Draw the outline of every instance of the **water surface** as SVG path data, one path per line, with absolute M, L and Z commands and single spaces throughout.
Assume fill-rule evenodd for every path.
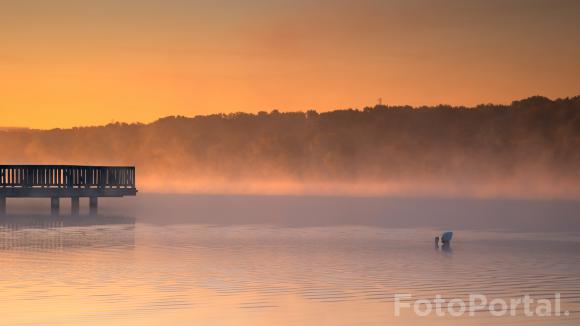
M 34 218 L 25 222 L 5 221 L 0 228 L 0 306 L 2 325 L 373 325 L 419 325 L 423 324 L 496 325 L 532 324 L 543 325 L 577 325 L 580 319 L 580 235 L 569 215 L 575 203 L 534 203 L 536 212 L 540 206 L 558 208 L 544 220 L 567 227 L 554 227 L 543 233 L 537 221 L 519 229 L 517 221 L 526 217 L 512 213 L 528 210 L 521 202 L 504 204 L 503 209 L 493 202 L 459 203 L 460 207 L 475 205 L 503 214 L 505 221 L 474 221 L 462 223 L 450 250 L 434 249 L 433 236 L 444 230 L 427 219 L 417 218 L 409 225 L 410 214 L 438 214 L 434 207 L 451 203 L 424 202 L 414 209 L 409 202 L 380 204 L 381 200 L 351 199 L 350 220 L 328 207 L 328 201 L 335 200 L 346 206 L 345 199 L 279 198 L 249 198 L 249 211 L 240 210 L 240 198 L 228 198 L 237 212 L 224 213 L 219 198 L 211 198 L 215 211 L 207 202 L 203 213 L 185 204 L 173 206 L 165 216 L 154 210 L 137 217 L 136 223 L 110 218 L 103 223 L 85 218 L 83 224 Z M 527 294 L 537 298 L 551 298 L 561 292 L 563 310 L 571 311 L 569 316 L 551 317 L 494 317 L 479 311 L 475 317 L 418 317 L 408 311 L 394 317 L 393 296 L 396 292 L 410 294 L 415 298 L 432 298 L 438 294 L 448 298 L 465 298 L 472 293 L 486 294 L 493 298 L 511 298 Z M 295 207 L 296 218 L 292 224 L 276 215 L 277 207 L 286 216 L 291 206 Z M 320 220 L 305 213 L 311 210 L 320 213 Z M 219 223 L 207 223 L 213 213 Z M 229 214 L 241 216 L 238 224 Z M 336 223 L 332 223 L 332 214 L 338 215 Z M 115 210 L 114 204 L 103 210 Z M 253 218 L 248 212 L 259 212 Z M 441 211 L 454 212 L 453 207 Z M 479 210 L 475 216 L 487 214 Z M 394 211 L 398 214 L 379 214 Z

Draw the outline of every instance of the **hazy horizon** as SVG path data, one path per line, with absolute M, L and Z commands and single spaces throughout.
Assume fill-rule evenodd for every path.
M 143 191 L 174 193 L 337 195 L 372 196 L 406 196 L 544 198 L 580 198 L 579 181 L 580 155 L 577 150 L 580 145 L 580 96 L 553 100 L 536 96 L 514 101 L 509 105 L 488 104 L 470 108 L 439 105 L 434 107 L 382 106 L 324 112 L 279 112 L 218 114 L 190 117 L 173 116 L 160 119 L 150 124 L 132 124 L 114 123 L 103 126 L 45 130 L 8 129 L 0 132 L 0 145 L 4 150 L 3 164 L 135 165 L 137 169 L 137 187 Z
M 522 0 L 487 1 L 369 0 L 311 1 L 249 0 L 244 2 L 197 0 L 53 1 L 25 0 L 4 2 L 0 9 L 0 39 L 2 46 L 0 57 L 1 125 L 42 128 L 102 125 L 112 121 L 151 122 L 160 117 L 171 115 L 191 116 L 224 112 L 271 110 L 292 111 L 314 109 L 319 111 L 373 105 L 381 98 L 384 103 L 392 105 L 474 105 L 487 102 L 504 103 L 536 94 L 557 98 L 577 93 L 580 82 L 579 44 L 580 34 L 580 3 L 576 1 Z
M 315 111 L 320 113 L 327 112 L 351 110 L 362 110 L 366 108 L 378 106 L 393 107 L 408 107 L 414 109 L 440 107 L 445 107 L 474 109 L 480 106 L 490 105 L 499 106 L 508 106 L 515 101 L 522 100 L 529 98 L 538 97 L 546 98 L 552 101 L 564 100 L 580 96 L 580 94 L 570 94 L 566 96 L 550 98 L 541 94 L 530 94 L 529 96 L 513 99 L 507 99 L 502 102 L 498 102 L 484 101 L 470 105 L 468 104 L 452 104 L 443 102 L 439 103 L 412 105 L 404 103 L 397 104 L 389 103 L 376 103 L 355 107 L 329 108 L 325 110 L 318 110 L 314 108 L 305 108 L 293 110 L 281 110 L 275 107 L 266 109 L 244 110 L 237 111 L 227 110 L 220 112 L 201 114 L 190 115 L 170 114 L 158 117 L 148 121 L 141 121 L 137 120 L 131 121 L 110 121 L 99 124 L 77 125 L 66 127 L 51 126 L 42 128 L 36 128 L 25 125 L 0 125 L 0 131 L 23 130 L 43 130 L 84 128 L 103 127 L 112 124 L 135 124 L 148 125 L 167 118 L 180 117 L 190 118 L 201 117 L 205 117 L 215 115 L 239 114 L 237 113 L 256 115 L 260 113 L 267 112 L 278 111 L 282 113 L 294 113 L 299 112 L 304 113 L 310 111 Z

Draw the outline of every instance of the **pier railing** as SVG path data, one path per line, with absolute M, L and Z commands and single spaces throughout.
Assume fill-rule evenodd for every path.
M 84 166 L 62 165 L 0 165 L 0 188 L 95 188 L 99 189 L 116 188 L 135 188 L 135 167 Z

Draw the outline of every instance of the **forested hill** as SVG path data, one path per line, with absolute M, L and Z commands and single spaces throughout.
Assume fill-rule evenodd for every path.
M 379 106 L 319 113 L 315 112 L 261 112 L 257 114 L 237 113 L 192 117 L 166 117 L 149 124 L 131 124 L 115 123 L 104 126 L 42 131 L 5 129 L 0 132 L 1 164 L 136 164 L 142 185 L 147 188 L 171 191 L 175 186 L 195 191 L 212 184 L 225 189 L 234 184 L 276 183 L 349 184 L 363 192 L 366 185 L 384 185 L 383 190 L 387 192 L 398 190 L 437 192 L 472 193 L 482 189 L 489 193 L 506 189 L 512 192 L 552 193 L 556 195 L 577 196 L 580 188 L 580 97 L 552 100 L 537 96 L 504 105 L 480 105 L 472 108 L 443 106 L 414 108 L 408 107 Z M 160 182 L 167 176 L 176 182 Z

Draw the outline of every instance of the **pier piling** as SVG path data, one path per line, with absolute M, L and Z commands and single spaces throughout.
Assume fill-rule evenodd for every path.
M 58 216 L 60 212 L 60 198 L 58 197 L 51 197 L 51 215 L 54 216 Z
M 5 215 L 6 213 L 6 197 L 4 196 L 0 196 L 0 215 Z
M 89 214 L 93 216 L 98 214 L 98 197 L 90 197 L 89 200 Z
M 75 216 L 79 215 L 80 209 L 80 198 L 75 196 L 76 197 L 71 197 L 71 215 Z

